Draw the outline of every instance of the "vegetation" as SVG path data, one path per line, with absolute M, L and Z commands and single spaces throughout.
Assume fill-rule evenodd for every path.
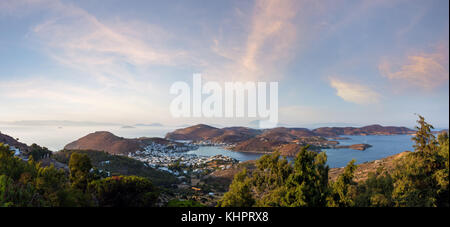
M 183 201 L 175 199 L 176 200 L 173 200 L 169 201 L 167 207 L 205 207 L 204 205 L 196 201 L 190 200 L 185 200 Z
M 71 156 L 69 163 L 70 176 L 70 180 L 73 187 L 83 191 L 84 192 L 86 191 L 88 182 L 91 180 L 91 176 L 90 172 L 92 168 L 92 165 L 89 158 L 86 154 L 74 153 Z
M 36 162 L 42 159 L 50 157 L 52 154 L 52 152 L 45 147 L 40 147 L 40 146 L 36 144 L 32 144 L 30 147 L 30 154 Z
M 228 191 L 217 204 L 222 207 L 355 207 L 449 207 L 449 138 L 447 133 L 440 134 L 437 138 L 432 133 L 433 126 L 425 122 L 423 117 L 419 116 L 417 132 L 413 139 L 415 151 L 407 154 L 398 159 L 393 171 L 387 172 L 381 169 L 369 174 L 367 180 L 358 183 L 354 181 L 354 173 L 357 168 L 353 160 L 346 166 L 343 173 L 333 182 L 329 182 L 328 177 L 329 168 L 326 164 L 327 157 L 325 153 L 314 152 L 305 147 L 299 151 L 295 159 L 291 163 L 277 153 L 261 157 L 256 163 L 256 168 L 251 171 L 246 169 L 235 175 Z M 155 185 L 168 185 L 178 182 L 174 176 L 148 167 L 143 163 L 126 157 L 110 155 L 104 152 L 88 151 L 62 151 L 52 156 L 57 160 L 69 165 L 69 170 L 57 169 L 52 165 L 44 167 L 34 160 L 50 156 L 47 149 L 34 145 L 28 162 L 15 156 L 8 146 L 0 144 L 0 207 L 29 207 L 54 206 L 73 207 L 77 206 L 138 207 L 155 206 L 159 195 L 159 190 Z M 193 207 L 202 206 L 199 202 L 187 200 L 171 200 L 168 207 Z M 179 162 L 171 168 L 179 168 Z
M 414 139 L 416 143 L 414 147 L 416 152 L 410 154 L 399 162 L 398 167 L 394 172 L 392 176 L 394 180 L 393 185 L 392 201 L 394 206 L 449 206 L 449 139 L 447 133 L 442 134 L 436 139 L 431 132 L 432 126 L 425 122 L 423 117 L 419 116 L 419 124 L 418 131 Z
M 90 159 L 86 154 L 72 153 L 69 159 L 69 172 L 60 169 L 56 169 L 53 165 L 46 167 L 41 167 L 30 155 L 30 160 L 26 162 L 15 156 L 8 146 L 0 144 L 0 207 L 39 207 L 44 206 L 55 207 L 60 206 L 64 207 L 109 206 L 153 206 L 158 198 L 158 193 L 156 189 L 148 179 L 135 176 L 123 176 L 103 178 L 98 174 L 92 166 Z
M 217 206 L 226 207 L 247 207 L 251 206 L 266 207 L 276 207 L 280 206 L 289 207 L 317 207 L 326 206 L 331 193 L 328 183 L 328 166 L 325 165 L 326 161 L 326 156 L 323 152 L 319 154 L 308 150 L 308 147 L 304 147 L 298 154 L 292 166 L 285 158 L 281 159 L 279 154 L 265 155 L 258 160 L 256 164 L 257 168 L 250 176 L 245 170 L 235 176 L 229 190 L 219 202 Z
M 177 178 L 173 175 L 169 173 L 163 171 L 159 171 L 147 166 L 142 162 L 134 159 L 123 156 L 116 155 L 112 155 L 105 152 L 100 151 L 82 150 L 65 150 L 57 152 L 52 156 L 58 161 L 69 165 L 69 159 L 73 153 L 77 153 L 87 155 L 91 161 L 92 165 L 97 171 L 101 169 L 102 172 L 98 173 L 104 177 L 106 173 L 110 172 L 110 176 L 133 175 L 147 178 L 151 180 L 151 182 L 157 186 L 165 187 L 169 187 L 174 184 L 178 183 Z
M 89 190 L 94 196 L 98 202 L 98 205 L 102 207 L 146 207 L 153 206 L 158 198 L 158 194 L 150 181 L 146 178 L 134 176 L 115 176 L 93 181 L 89 185 Z
M 81 191 L 76 188 L 72 187 L 65 171 L 54 168 L 54 166 L 42 167 L 31 158 L 28 162 L 26 162 L 13 155 L 8 146 L 0 145 L 0 207 L 25 207 L 48 206 L 91 206 L 91 199 Z
M 395 169 L 390 173 L 384 172 L 380 169 L 374 173 L 370 173 L 368 178 L 365 182 L 356 183 L 353 179 L 356 166 L 352 160 L 345 168 L 344 173 L 333 182 L 328 182 L 328 166 L 325 165 L 327 157 L 324 153 L 317 154 L 304 148 L 299 152 L 293 163 L 288 163 L 286 159 L 281 159 L 279 154 L 265 155 L 256 162 L 257 169 L 250 174 L 245 170 L 236 175 L 228 191 L 219 202 L 217 206 L 226 207 L 249 207 L 253 206 L 264 207 L 288 206 L 303 207 L 351 207 L 355 206 L 362 207 L 370 206 L 379 207 L 391 206 L 402 207 L 449 207 L 449 139 L 447 133 L 440 134 L 437 139 L 431 132 L 433 128 L 430 124 L 426 123 L 423 117 L 419 116 L 416 136 L 413 138 L 415 151 L 404 156 L 397 161 Z
M 387 206 L 410 207 L 449 207 L 449 138 L 447 133 L 442 133 L 436 138 L 431 132 L 433 126 L 425 122 L 423 117 L 419 116 L 416 136 L 413 138 L 415 151 L 405 156 L 397 162 L 397 166 L 391 174 L 380 174 L 381 171 L 371 175 L 364 183 L 359 186 L 356 202 L 358 206 Z

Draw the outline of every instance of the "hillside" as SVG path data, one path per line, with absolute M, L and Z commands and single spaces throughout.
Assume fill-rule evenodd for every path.
M 118 154 L 125 155 L 140 150 L 147 145 L 151 143 L 163 144 L 164 145 L 172 144 L 173 142 L 160 138 L 140 138 L 130 139 L 117 136 L 109 132 L 101 131 L 99 132 L 91 133 L 71 143 L 67 144 L 64 148 L 66 150 L 87 150 L 104 151 L 108 153 L 118 155 Z
M 357 183 L 358 182 L 366 180 L 370 172 L 376 172 L 378 168 L 383 167 L 384 171 L 390 172 L 394 169 L 395 165 L 395 161 L 409 153 L 410 152 L 406 151 L 401 153 L 378 160 L 373 161 L 357 165 L 357 168 L 355 172 L 354 179 Z M 204 178 L 205 182 L 213 184 L 223 184 L 227 185 L 231 184 L 235 174 L 241 171 L 245 168 L 251 172 L 256 168 L 256 163 L 255 159 L 250 161 L 242 162 L 232 168 L 224 170 L 218 170 L 213 172 Z M 343 173 L 344 168 L 331 168 L 328 175 L 330 181 L 336 180 L 339 175 Z M 296 148 L 289 147 L 285 149 L 291 150 Z
M 280 127 L 262 130 L 243 127 L 238 127 L 218 128 L 203 124 L 200 124 L 176 130 L 167 134 L 165 139 L 178 140 L 212 140 L 225 135 L 234 135 L 248 137 L 254 137 L 260 135 L 264 137 L 271 136 L 276 136 L 281 138 L 284 140 L 288 140 L 293 137 L 312 137 L 316 136 L 329 137 L 336 137 L 340 135 L 385 135 L 408 134 L 412 134 L 416 131 L 405 127 L 371 125 L 358 128 L 356 127 L 322 127 L 311 130 L 306 128 L 292 128 Z
M 176 140 L 190 140 L 194 141 L 201 140 L 209 140 L 215 137 L 219 136 L 223 134 L 223 130 L 210 126 L 202 124 L 198 124 L 200 125 L 196 125 L 181 129 L 178 129 L 173 132 L 167 134 L 166 137 L 167 139 Z
M 90 159 L 93 166 L 104 171 L 109 172 L 111 176 L 126 175 L 134 175 L 148 178 L 156 185 L 169 187 L 170 186 L 177 183 L 178 181 L 175 176 L 167 172 L 157 170 L 153 168 L 146 166 L 143 162 L 130 158 L 122 156 L 114 155 L 109 154 L 105 152 L 89 150 L 62 150 L 64 151 L 55 152 L 52 157 L 57 161 L 67 165 L 69 161 L 71 153 L 76 152 L 86 154 L 88 155 Z
M 0 131 L 0 143 L 6 144 L 10 146 L 14 146 L 14 147 L 19 149 L 23 152 L 25 152 L 29 150 L 29 147 L 24 143 L 22 143 L 18 141 L 12 137 L 8 135 L 2 134 Z
M 311 145 L 310 149 L 318 151 L 328 148 L 348 148 L 362 151 L 371 146 L 367 144 L 356 144 L 345 146 L 339 146 L 338 140 L 340 135 L 389 135 L 412 134 L 416 132 L 406 127 L 371 125 L 358 128 L 354 127 L 323 127 L 312 130 L 305 128 L 292 128 L 280 127 L 269 129 L 260 130 L 243 127 L 238 127 L 218 128 L 202 124 L 193 126 L 179 129 L 166 135 L 166 139 L 173 140 L 190 140 L 196 142 L 209 142 L 215 144 L 225 144 L 230 145 L 229 148 L 235 151 L 250 152 L 257 152 L 255 153 L 279 151 L 284 155 L 289 156 L 295 156 L 295 149 L 302 146 Z

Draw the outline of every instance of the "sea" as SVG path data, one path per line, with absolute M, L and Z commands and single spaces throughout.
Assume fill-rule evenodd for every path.
M 53 151 L 58 151 L 63 149 L 65 145 L 78 139 L 90 133 L 98 131 L 108 131 L 118 136 L 126 138 L 151 137 L 164 137 L 167 133 L 176 129 L 176 127 L 139 126 L 132 128 L 123 128 L 120 126 L 52 126 L 8 125 L 0 125 L 0 132 L 18 139 L 19 141 L 30 145 L 34 143 L 44 146 Z M 347 145 L 365 143 L 373 146 L 363 151 L 348 149 L 327 149 L 323 151 L 326 152 L 328 159 L 327 163 L 331 168 L 342 167 L 346 166 L 352 159 L 355 159 L 357 164 L 379 159 L 406 151 L 413 151 L 413 143 L 411 135 L 370 135 L 368 136 L 343 136 L 350 139 L 347 140 L 339 140 L 341 145 Z M 209 146 L 202 146 L 197 150 L 187 152 L 189 153 L 204 156 L 225 155 L 236 159 L 240 161 L 245 161 L 258 159 L 262 154 L 230 151 L 221 147 Z

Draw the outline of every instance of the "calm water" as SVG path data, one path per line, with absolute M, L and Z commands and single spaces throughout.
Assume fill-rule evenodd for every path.
M 399 135 L 383 136 L 344 136 L 352 139 L 350 140 L 340 140 L 341 145 L 347 145 L 365 143 L 372 145 L 372 147 L 365 150 L 366 151 L 361 151 L 349 149 L 328 149 L 325 151 L 328 157 L 328 163 L 331 168 L 337 167 L 341 167 L 346 166 L 347 163 L 353 159 L 355 159 L 357 164 L 364 163 L 362 162 L 372 161 L 403 152 L 408 150 L 411 151 L 413 150 L 413 141 L 411 140 L 412 136 L 410 135 Z
M 231 157 L 240 161 L 244 161 L 253 160 L 257 159 L 263 155 L 261 154 L 250 153 L 244 152 L 237 152 L 224 149 L 220 147 L 208 146 L 202 146 L 198 149 L 193 151 L 187 152 L 190 154 L 194 154 L 202 156 L 210 156 L 219 155 L 219 154 Z
M 409 150 L 409 151 L 413 150 L 413 141 L 411 140 L 412 136 L 408 135 L 394 135 L 390 136 L 344 136 L 351 139 L 349 140 L 340 140 L 340 145 L 347 145 L 365 143 L 370 144 L 373 146 L 363 151 L 348 149 L 329 149 L 325 150 L 328 158 L 328 164 L 331 168 L 347 166 L 345 165 L 354 158 L 358 164 L 379 159 Z M 259 154 L 236 152 L 223 149 L 219 147 L 201 147 L 197 150 L 188 152 L 190 153 L 199 155 L 210 156 L 220 154 L 232 157 L 241 161 L 253 160 L 258 158 L 264 154 Z M 288 159 L 292 161 L 292 158 Z
M 20 141 L 30 145 L 34 143 L 47 147 L 51 150 L 56 151 L 60 150 L 67 144 L 95 131 L 108 131 L 118 136 L 128 138 L 145 137 L 164 137 L 166 133 L 174 130 L 176 128 L 164 127 L 137 127 L 128 129 L 117 126 L 91 126 L 85 127 L 81 126 L 77 127 L 73 126 L 69 126 L 60 128 L 56 126 L 22 126 L 0 125 L 0 131 L 15 138 L 19 138 Z M 328 165 L 332 168 L 345 166 L 350 160 L 354 159 L 359 163 L 376 160 L 412 149 L 413 142 L 410 135 L 394 135 L 392 136 L 345 136 L 351 140 L 340 140 L 341 145 L 346 145 L 364 143 L 370 144 L 374 146 L 364 151 L 360 151 L 348 149 L 327 149 L 326 151 L 328 158 Z M 253 160 L 259 158 L 262 154 L 245 153 L 226 150 L 219 147 L 209 147 L 201 147 L 197 150 L 188 152 L 188 153 L 206 156 L 211 156 L 220 154 L 232 157 L 241 161 Z

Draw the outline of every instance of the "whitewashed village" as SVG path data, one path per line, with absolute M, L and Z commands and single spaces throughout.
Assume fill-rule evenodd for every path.
M 194 154 L 189 154 L 186 152 L 198 149 L 201 146 L 210 146 L 213 144 L 194 144 L 183 140 L 182 146 L 178 146 L 177 144 L 168 144 L 152 143 L 140 150 L 133 153 L 129 153 L 128 157 L 144 162 L 148 166 L 172 173 L 178 176 L 190 172 L 199 174 L 213 171 L 218 169 L 222 170 L 230 168 L 234 164 L 238 162 L 238 160 L 231 158 L 227 156 L 219 155 L 207 157 L 208 156 L 201 156 Z

